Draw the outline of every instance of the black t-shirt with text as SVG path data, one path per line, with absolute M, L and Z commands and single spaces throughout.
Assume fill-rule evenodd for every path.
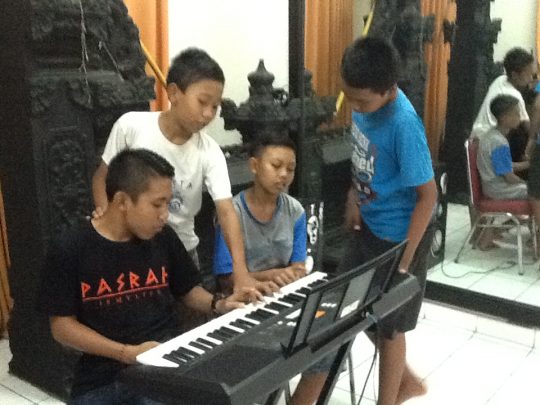
M 134 240 L 127 242 L 113 242 L 101 236 L 89 221 L 79 228 L 68 231 L 52 243 L 46 259 L 41 292 L 39 297 L 40 309 L 50 316 L 76 316 L 78 321 L 106 337 L 119 342 L 129 344 L 138 344 L 150 340 L 163 341 L 180 334 L 174 311 L 174 302 L 200 283 L 200 277 L 197 269 L 183 245 L 172 229 L 167 226 L 151 240 Z M 112 382 L 115 376 L 125 365 L 107 358 L 83 354 L 77 370 L 71 396 L 76 396 L 95 388 Z

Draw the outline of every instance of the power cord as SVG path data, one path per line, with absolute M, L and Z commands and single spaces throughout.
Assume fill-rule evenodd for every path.
M 358 400 L 357 405 L 360 405 L 361 401 L 363 398 L 368 381 L 371 374 L 374 368 L 378 355 L 378 347 L 376 342 L 378 342 L 380 338 L 380 333 L 378 326 L 378 319 L 372 314 L 368 313 L 366 318 L 371 318 L 374 322 L 375 334 L 374 353 L 363 387 Z

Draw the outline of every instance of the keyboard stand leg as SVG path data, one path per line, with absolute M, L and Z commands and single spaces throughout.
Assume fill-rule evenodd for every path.
M 343 368 L 344 362 L 352 346 L 354 339 L 353 339 L 343 344 L 339 349 L 333 362 L 324 386 L 317 402 L 317 405 L 327 405 L 334 388 L 339 377 L 340 372 Z

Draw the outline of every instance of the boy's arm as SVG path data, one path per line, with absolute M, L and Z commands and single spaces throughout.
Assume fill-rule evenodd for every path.
M 93 176 L 92 181 L 92 188 L 93 196 L 95 207 L 95 216 L 99 216 L 103 214 L 106 209 L 108 204 L 108 200 L 106 195 L 105 182 L 108 170 L 108 165 L 102 160 L 99 166 Z
M 407 272 L 414 256 L 416 250 L 430 221 L 435 204 L 437 200 L 437 189 L 434 179 L 432 179 L 424 184 L 416 187 L 417 199 L 413 212 L 407 235 L 408 242 L 402 257 L 399 268 L 399 272 Z
M 306 275 L 306 270 L 304 262 L 295 262 L 286 267 L 269 269 L 250 273 L 252 277 L 259 281 L 271 281 L 282 287 L 293 282 Z
M 522 178 L 521 178 L 512 172 L 506 174 L 504 174 L 503 177 L 507 183 L 512 184 L 526 183 L 525 182 Z
M 80 323 L 75 316 L 51 316 L 50 321 L 51 331 L 54 338 L 60 343 L 86 353 L 99 356 L 110 358 L 126 364 L 132 364 L 136 362 L 136 356 L 160 344 L 158 342 L 150 341 L 137 345 L 130 345 L 121 343 L 107 338 L 88 327 Z
M 355 189 L 351 186 L 348 191 L 345 209 L 345 219 L 344 217 L 345 225 L 344 223 L 346 229 L 351 231 L 354 230 L 359 231 L 361 228 L 361 216 L 359 207 L 359 203 L 358 194 Z
M 512 162 L 512 169 L 514 172 L 518 172 L 523 171 L 529 169 L 530 165 L 530 161 L 528 160 L 520 162 Z
M 243 307 L 245 303 L 261 301 L 264 300 L 262 296 L 255 288 L 243 287 L 227 297 L 217 297 L 214 301 L 214 296 L 199 285 L 190 290 L 187 294 L 182 297 L 183 303 L 190 308 L 202 313 L 212 314 L 214 311 L 221 315 L 234 309 Z
M 526 158 L 529 159 L 532 157 L 537 139 L 537 135 L 540 130 L 540 94 L 537 94 L 534 101 L 530 117 L 530 124 L 528 130 L 529 136 L 527 146 L 525 152 Z
M 218 221 L 222 231 L 223 236 L 232 257 L 234 290 L 236 291 L 243 287 L 255 288 L 266 294 L 270 294 L 278 289 L 277 284 L 270 282 L 259 282 L 252 277 L 248 271 L 245 257 L 243 237 L 239 220 L 236 212 L 232 203 L 232 199 L 228 198 L 215 201 L 216 210 Z

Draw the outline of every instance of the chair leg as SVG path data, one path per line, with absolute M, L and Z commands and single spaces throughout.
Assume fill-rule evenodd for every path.
M 518 271 L 519 275 L 523 275 L 524 274 L 523 261 L 523 246 L 521 230 L 521 226 L 518 221 L 517 225 L 516 223 L 517 229 L 517 241 L 518 261 Z
M 482 217 L 481 215 L 478 215 L 475 221 L 465 239 L 455 259 L 454 260 L 455 263 L 458 263 L 461 255 L 467 244 L 471 238 L 477 227 Z
M 531 230 L 534 251 L 533 254 L 536 262 L 537 259 L 538 261 L 538 240 L 537 238 L 538 234 L 537 225 L 535 220 L 534 217 L 531 220 L 532 232 Z
M 355 384 L 354 371 L 353 362 L 352 351 L 349 351 L 347 359 L 347 364 L 349 375 L 350 393 L 351 405 L 356 405 L 356 395 Z

